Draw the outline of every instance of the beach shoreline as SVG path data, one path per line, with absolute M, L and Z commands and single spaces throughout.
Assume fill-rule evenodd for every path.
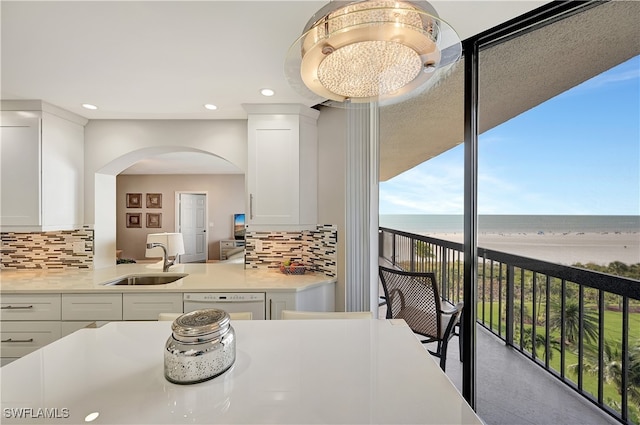
M 493 233 L 479 232 L 478 237 L 478 247 L 484 248 L 564 265 L 583 264 L 592 263 L 600 265 L 607 265 L 612 262 L 619 261 L 628 265 L 640 263 L 640 232 L 605 232 L 523 233 Z M 436 233 L 430 232 L 421 232 L 420 234 L 434 238 L 463 243 L 463 232 Z

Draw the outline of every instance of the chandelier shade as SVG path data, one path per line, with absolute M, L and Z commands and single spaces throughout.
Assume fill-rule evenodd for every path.
M 331 2 L 315 14 L 306 25 L 301 36 L 293 45 L 289 51 L 285 65 L 285 72 L 291 86 L 306 97 L 320 102 L 327 100 L 342 102 L 371 102 L 403 97 L 425 86 L 436 70 L 455 62 L 460 58 L 462 50 L 460 40 L 451 27 L 439 18 L 434 9 L 426 2 L 374 0 L 348 2 L 340 1 Z

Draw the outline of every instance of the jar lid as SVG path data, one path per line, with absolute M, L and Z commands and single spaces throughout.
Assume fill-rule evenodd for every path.
M 187 342 L 194 342 L 213 339 L 219 336 L 226 334 L 230 326 L 230 316 L 226 311 L 218 309 L 202 309 L 181 315 L 173 322 L 172 327 L 173 334 L 175 338 Z

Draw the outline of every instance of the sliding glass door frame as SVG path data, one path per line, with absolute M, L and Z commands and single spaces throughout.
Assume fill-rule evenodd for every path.
M 498 43 L 503 43 L 545 26 L 605 2 L 599 1 L 554 1 L 532 11 L 463 41 L 464 72 L 464 235 L 464 284 L 463 288 L 465 304 L 462 320 L 463 340 L 461 357 L 463 362 L 462 385 L 462 394 L 473 409 L 477 411 L 476 400 L 476 323 L 477 311 L 476 303 L 477 297 L 477 283 L 478 266 L 477 248 L 478 144 L 479 128 L 478 124 L 479 98 L 478 94 L 479 68 L 479 55 L 480 51 Z

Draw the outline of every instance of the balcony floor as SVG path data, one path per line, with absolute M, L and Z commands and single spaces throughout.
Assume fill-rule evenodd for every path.
M 618 425 L 620 423 L 538 366 L 507 345 L 482 326 L 477 325 L 476 360 L 477 371 L 476 412 L 486 425 Z M 454 337 L 449 343 L 446 367 L 446 374 L 460 392 L 462 392 L 462 365 L 460 361 L 458 337 Z M 382 305 L 378 311 L 378 318 L 385 318 L 386 306 Z M 435 344 L 424 344 L 425 348 L 435 350 Z M 389 263 L 380 257 L 380 264 L 389 267 Z M 378 294 L 384 294 L 381 285 Z
M 616 420 L 601 411 L 594 405 L 516 351 L 510 348 L 484 328 L 478 325 L 477 330 L 477 413 L 487 425 L 566 425 L 570 424 L 593 425 L 620 424 Z M 447 359 L 446 374 L 461 392 L 462 364 L 459 360 L 458 338 L 454 337 L 450 342 Z

